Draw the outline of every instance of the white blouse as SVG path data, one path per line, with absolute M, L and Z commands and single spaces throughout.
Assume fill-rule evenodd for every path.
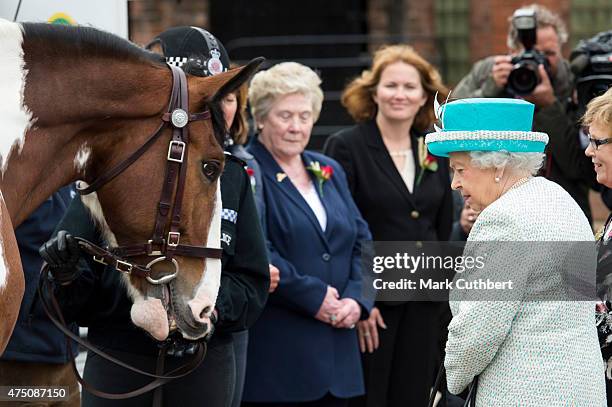
M 327 217 L 325 209 L 315 188 L 315 184 L 311 182 L 308 190 L 306 191 L 298 190 L 302 196 L 308 204 L 314 213 L 323 231 L 327 230 L 326 229 Z
M 415 164 L 412 152 L 412 149 L 404 149 L 406 150 L 401 150 L 390 152 L 390 156 L 395 157 L 400 156 L 404 157 L 404 164 L 403 168 L 399 171 L 402 178 L 404 182 L 410 193 L 414 192 L 413 191 L 415 178 Z

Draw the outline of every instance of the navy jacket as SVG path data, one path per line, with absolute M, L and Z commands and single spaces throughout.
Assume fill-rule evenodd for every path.
M 343 170 L 337 162 L 321 154 L 305 151 L 302 156 L 306 167 L 313 161 L 333 167 L 334 174 L 323 186 L 323 193 L 320 197 L 327 214 L 327 230 L 322 230 L 313 212 L 288 177 L 276 176 L 284 172 L 262 144 L 255 140 L 249 150 L 259 163 L 263 174 L 266 231 L 270 262 L 280 269 L 280 283 L 275 292 L 271 294 L 261 317 L 250 331 L 246 380 L 243 400 L 253 402 L 273 402 L 306 401 L 320 399 L 328 392 L 342 399 L 363 394 L 364 388 L 356 330 L 338 329 L 314 319 L 325 296 L 328 284 L 335 287 L 341 296 L 355 299 L 362 307 L 362 318 L 366 318 L 372 303 L 362 298 L 361 241 L 372 239 L 368 228 L 352 199 Z
M 67 352 L 64 336 L 51 322 L 46 316 L 38 299 L 37 289 L 40 271 L 43 261 L 38 252 L 40 246 L 50 238 L 56 226 L 64 215 L 72 197 L 71 187 L 64 187 L 50 197 L 25 220 L 15 231 L 24 273 L 26 286 L 17 323 L 2 359 L 29 362 L 54 363 L 66 363 L 69 359 Z M 76 356 L 76 347 L 72 348 Z M 76 325 L 72 328 L 76 333 Z

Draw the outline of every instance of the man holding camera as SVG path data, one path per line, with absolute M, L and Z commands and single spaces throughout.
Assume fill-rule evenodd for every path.
M 515 11 L 512 18 L 508 35 L 508 46 L 512 55 L 490 56 L 476 63 L 469 74 L 461 80 L 451 95 L 456 98 L 479 97 L 502 97 L 521 98 L 536 105 L 533 126 L 533 130 L 547 133 L 550 138 L 546 153 L 546 160 L 542 171 L 543 175 L 562 186 L 576 201 L 591 221 L 591 213 L 588 198 L 589 187 L 594 183 L 594 172 L 579 142 L 577 118 L 570 102 L 573 90 L 573 79 L 569 63 L 561 56 L 561 46 L 569 39 L 565 25 L 559 16 L 542 6 L 535 4 Z

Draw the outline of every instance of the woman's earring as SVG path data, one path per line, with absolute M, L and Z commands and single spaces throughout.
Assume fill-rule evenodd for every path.
M 501 181 L 501 178 L 498 176 L 495 177 L 495 182 L 498 183 Z

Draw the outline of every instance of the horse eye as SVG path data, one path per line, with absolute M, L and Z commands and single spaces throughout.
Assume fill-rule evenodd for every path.
M 202 171 L 204 175 L 209 181 L 213 181 L 219 176 L 220 170 L 220 163 L 216 161 L 207 161 L 202 163 Z

